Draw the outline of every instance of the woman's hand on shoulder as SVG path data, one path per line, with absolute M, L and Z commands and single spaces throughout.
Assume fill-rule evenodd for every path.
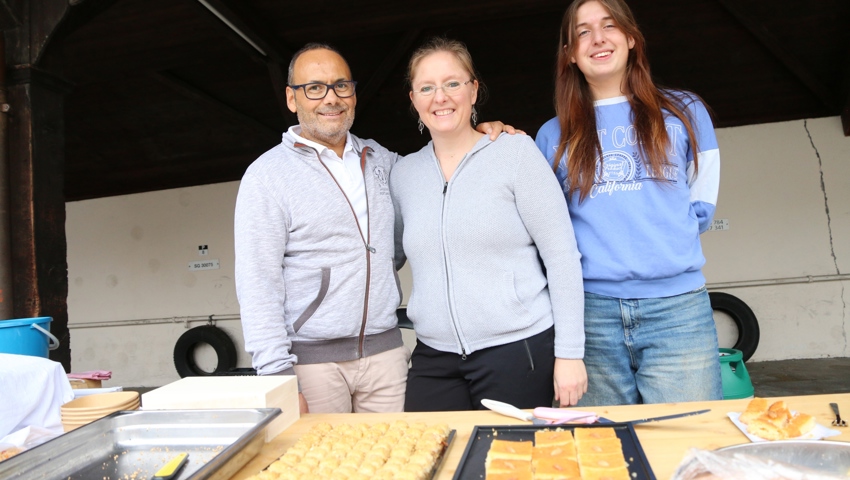
M 501 133 L 504 132 L 512 135 L 517 134 L 525 135 L 526 134 L 523 130 L 517 129 L 510 125 L 507 125 L 499 121 L 494 121 L 492 122 L 482 122 L 475 127 L 477 131 L 484 134 L 489 134 L 490 140 L 496 140 Z
M 587 373 L 582 359 L 567 359 L 555 358 L 554 376 L 555 400 L 559 402 L 559 406 L 564 407 L 576 405 L 583 395 L 587 390 Z

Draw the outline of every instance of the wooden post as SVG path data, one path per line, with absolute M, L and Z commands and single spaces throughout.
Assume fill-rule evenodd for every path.
M 70 89 L 70 85 L 53 72 L 38 66 L 46 47 L 68 10 L 68 0 L 49 0 L 14 2 L 0 0 L 4 8 L 0 9 L 0 16 L 13 16 L 15 21 L 2 20 L 6 42 L 7 67 L 6 71 L 8 114 L 8 151 L 12 288 L 14 318 L 52 316 L 51 332 L 60 339 L 60 347 L 50 353 L 51 359 L 62 363 L 66 371 L 70 371 L 70 357 L 67 304 L 68 283 L 67 274 L 67 249 L 65 233 L 64 160 L 64 96 Z
M 17 67 L 9 72 L 8 100 L 12 107 L 9 124 L 9 141 L 11 209 L 14 311 L 17 318 L 44 316 L 54 317 L 50 330 L 60 341 L 60 347 L 49 354 L 52 359 L 60 362 L 70 372 L 70 356 L 67 305 L 68 282 L 67 275 L 67 247 L 65 233 L 64 158 L 64 82 L 33 67 Z
M 7 151 L 8 140 L 7 133 L 8 105 L 6 95 L 6 84 L 5 73 L 6 69 L 5 44 L 5 37 L 0 34 L 0 319 L 14 319 L 12 278 L 10 224 L 10 216 L 9 165 Z

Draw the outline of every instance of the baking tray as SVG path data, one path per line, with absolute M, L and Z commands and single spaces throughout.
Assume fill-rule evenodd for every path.
M 188 452 L 188 461 L 175 479 L 184 480 L 224 479 L 229 478 L 260 451 L 264 443 L 264 427 L 282 412 L 277 407 L 251 409 L 199 410 L 119 411 L 67 433 L 0 463 L 0 479 L 79 480 L 147 480 L 177 453 Z
M 425 478 L 429 480 L 434 480 L 445 462 L 446 454 L 450 447 L 456 435 L 456 430 L 452 429 L 447 436 L 445 443 L 431 470 Z M 268 466 L 264 469 L 264 470 L 268 470 Z
M 446 454 L 451 446 L 456 435 L 456 430 L 451 429 L 447 437 L 445 444 L 432 469 L 430 473 L 427 477 L 430 480 L 435 479 L 442 466 L 445 462 Z
M 501 440 L 520 441 L 532 441 L 536 430 L 551 430 L 558 429 L 571 431 L 577 428 L 613 428 L 617 436 L 621 441 L 624 455 L 627 462 L 630 475 L 633 480 L 655 480 L 656 478 L 643 451 L 632 425 L 628 423 L 606 423 L 602 424 L 574 425 L 521 425 L 499 426 L 476 426 L 473 430 L 466 448 L 455 473 L 454 480 L 485 479 L 485 460 L 494 436 Z

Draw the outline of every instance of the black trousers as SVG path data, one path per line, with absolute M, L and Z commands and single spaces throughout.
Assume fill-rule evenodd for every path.
M 523 409 L 552 406 L 554 395 L 553 377 L 554 369 L 554 326 L 544 332 L 516 342 L 484 349 L 467 355 L 464 360 L 461 355 L 436 350 L 418 341 L 411 358 L 412 364 L 408 374 L 405 404 L 405 411 L 454 411 L 484 409 L 480 401 L 486 398 L 509 403 Z

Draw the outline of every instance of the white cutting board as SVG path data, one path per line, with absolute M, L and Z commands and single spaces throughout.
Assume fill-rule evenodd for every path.
M 266 429 L 266 442 L 270 441 L 300 418 L 296 376 L 234 376 L 230 377 L 187 377 L 141 395 L 141 410 L 252 408 L 280 408 L 282 412 Z

